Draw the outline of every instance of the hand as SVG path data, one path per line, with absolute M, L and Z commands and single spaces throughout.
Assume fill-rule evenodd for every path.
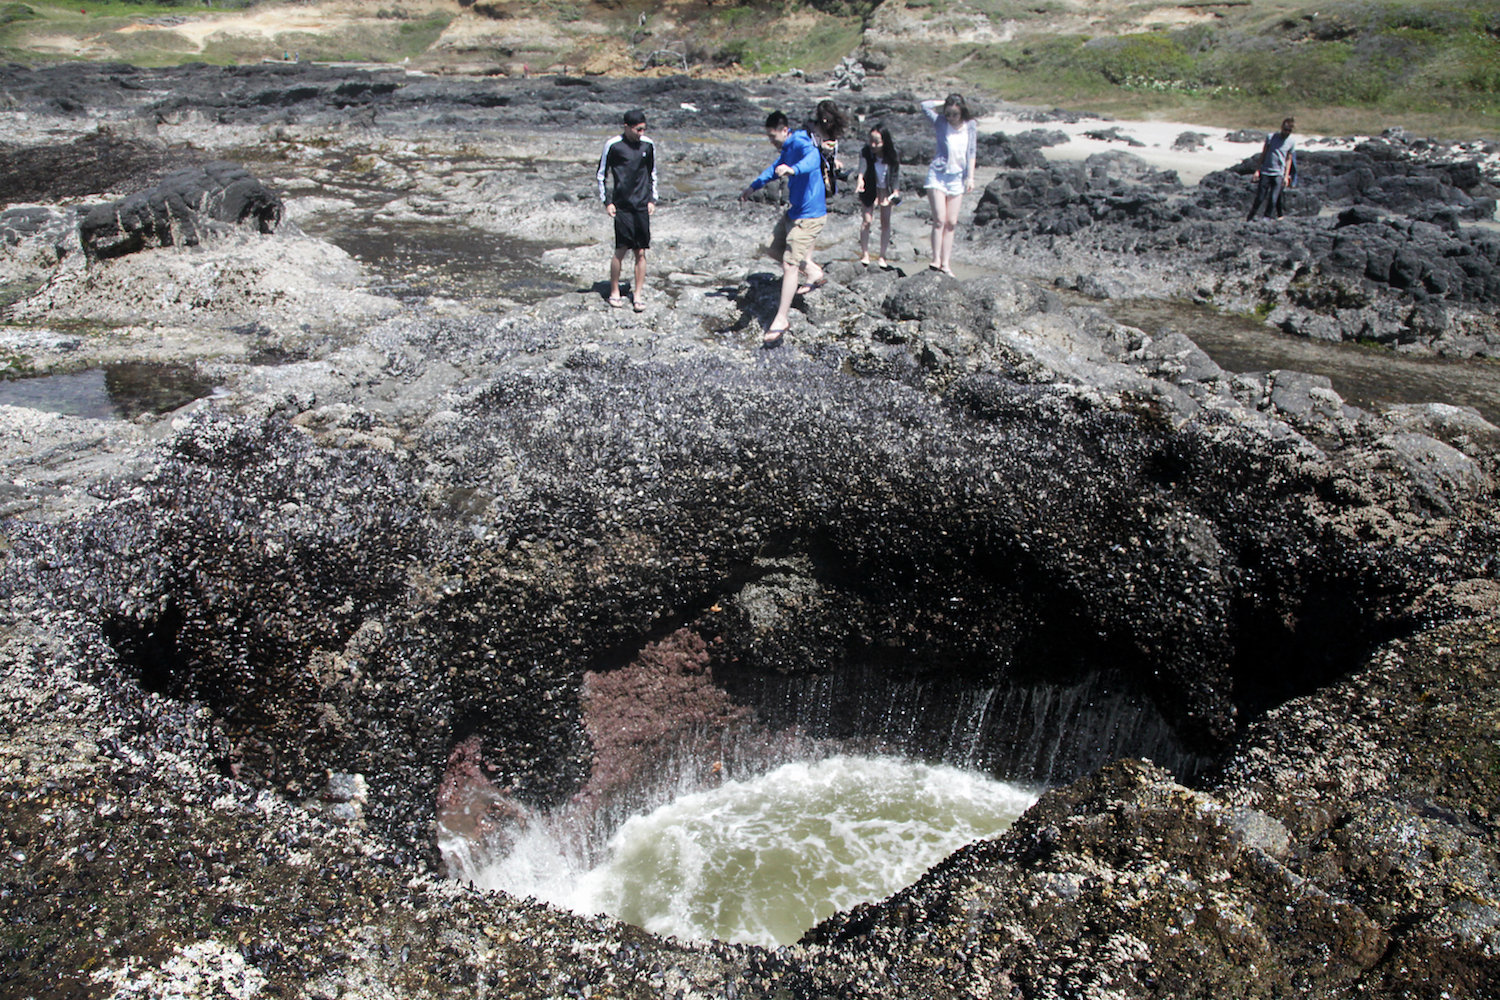
M 656 207 L 656 202 L 648 202 L 648 217 L 653 215 Z
M 775 169 L 775 176 L 783 178 L 792 175 L 796 170 L 789 164 L 779 164 Z
M 1252 172 L 1251 178 L 1252 180 L 1258 182 L 1260 176 L 1260 172 L 1258 169 Z
M 748 199 L 753 192 L 753 188 L 747 186 L 740 194 L 738 200 L 743 202 Z
M 974 191 L 975 186 L 975 182 L 971 179 L 965 182 L 964 189 L 966 193 Z
M 605 206 L 605 210 L 608 216 L 612 218 L 616 217 L 617 207 L 612 203 L 607 203 Z

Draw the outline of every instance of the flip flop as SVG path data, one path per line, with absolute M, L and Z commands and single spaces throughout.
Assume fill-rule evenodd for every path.
M 640 313 L 644 312 L 646 308 L 645 302 L 639 299 L 635 299 L 633 302 L 633 308 L 635 312 Z
M 824 286 L 827 282 L 827 278 L 823 277 L 813 282 L 805 284 L 799 285 L 796 291 L 797 295 L 805 295 Z
M 622 308 L 624 304 L 624 297 L 617 295 L 609 297 L 608 304 L 611 308 Z
M 767 329 L 764 333 L 762 347 L 767 349 L 780 346 L 789 327 Z

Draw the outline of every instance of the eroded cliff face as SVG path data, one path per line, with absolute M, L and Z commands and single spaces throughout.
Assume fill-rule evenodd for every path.
M 1377 415 L 1291 373 L 1227 374 L 1184 338 L 1154 338 L 1002 273 L 967 280 L 830 265 L 830 283 L 804 301 L 786 349 L 757 347 L 776 287 L 748 257 L 775 210 L 731 203 L 757 153 L 702 143 L 672 162 L 712 178 L 666 213 L 652 311 L 621 316 L 590 288 L 518 309 L 434 299 L 379 308 L 351 328 L 346 307 L 366 294 L 346 277 L 255 331 L 210 311 L 198 336 L 225 388 L 187 411 L 126 426 L 0 409 L 12 429 L 4 562 L 5 835 L 9 980 L 21 994 L 159 989 L 397 994 L 857 996 L 1347 994 L 1493 990 L 1494 767 L 1484 729 L 1495 656 L 1494 427 L 1432 407 Z M 933 720 L 975 691 L 1089 690 L 1142 724 L 1107 745 L 1121 760 L 1102 769 L 1089 711 L 1030 732 L 981 728 L 979 758 L 993 769 L 1062 782 L 1003 839 L 964 850 L 902 895 L 836 918 L 785 952 L 665 942 L 609 920 L 579 918 L 438 879 L 433 828 L 453 761 L 511 803 L 551 805 L 639 765 L 586 725 L 604 676 L 647 677 L 666 648 L 691 666 L 679 724 L 798 726 L 838 739 L 883 736 L 849 692 L 919 690 Z M 449 123 L 379 150 L 373 171 L 407 178 L 402 212 L 447 186 L 454 216 L 521 229 L 528 204 L 554 232 L 582 231 L 573 164 L 543 155 L 538 176 L 501 185 L 451 167 L 475 136 Z M 148 277 L 235 259 L 258 274 L 312 240 L 294 232 L 225 238 L 202 250 L 141 250 L 132 266 Z M 291 364 L 260 364 L 245 340 L 295 345 Z M 1063 762 L 1044 776 L 1017 741 L 1046 740 Z M 560 269 L 598 270 L 598 248 L 550 255 Z M 560 138 L 517 136 L 508 155 L 551 154 Z M 366 121 L 328 141 L 371 153 Z M 918 725 L 905 746 L 942 756 Z M 449 164 L 442 182 L 423 174 L 424 155 Z M 268 172 L 306 171 L 291 151 Z

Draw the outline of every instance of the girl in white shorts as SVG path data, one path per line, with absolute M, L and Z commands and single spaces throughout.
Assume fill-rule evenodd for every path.
M 952 275 L 951 262 L 952 244 L 964 194 L 973 190 L 977 147 L 977 125 L 962 96 L 954 92 L 943 101 L 931 100 L 922 102 L 923 110 L 934 124 L 936 147 L 926 180 L 932 211 L 931 268 Z

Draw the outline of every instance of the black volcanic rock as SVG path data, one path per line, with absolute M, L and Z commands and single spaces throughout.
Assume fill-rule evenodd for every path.
M 247 226 L 258 232 L 271 233 L 281 221 L 282 201 L 241 166 L 225 162 L 217 162 L 174 172 L 151 189 L 134 193 L 116 202 L 91 208 L 80 223 L 80 238 L 85 252 L 94 257 L 114 257 L 150 246 L 196 245 L 215 223 Z
M 1172 272 L 1196 294 L 1210 286 L 1234 292 L 1226 306 L 1270 308 L 1271 320 L 1288 332 L 1331 339 L 1360 339 L 1408 345 L 1427 343 L 1463 353 L 1500 353 L 1500 330 L 1494 319 L 1500 300 L 1495 270 L 1500 248 L 1494 232 L 1466 223 L 1493 215 L 1497 190 L 1472 160 L 1421 159 L 1402 146 L 1381 141 L 1350 151 L 1302 151 L 1298 184 L 1285 193 L 1286 220 L 1244 220 L 1254 155 L 1229 170 L 1210 173 L 1194 189 L 1183 188 L 1171 172 L 1154 171 L 1127 153 L 1100 154 L 1081 163 L 1047 163 L 1041 153 L 1013 161 L 986 188 L 975 209 L 974 224 L 1046 239 L 1067 238 L 1087 254 L 1114 257 L 1126 254 Z M 1087 280 L 1090 287 L 1124 289 L 1127 284 L 1094 275 Z
M 165 302 L 162 321 L 52 338 L 59 368 L 124 349 L 199 350 L 223 391 L 164 417 L 105 421 L 5 406 L 0 489 L 0 911 L 9 934 L 0 980 L 15 995 L 192 993 L 211 981 L 245 994 L 397 992 L 407 996 L 882 997 L 1495 996 L 1499 677 L 1495 428 L 1476 413 L 1433 404 L 1388 416 L 1350 405 L 1317 375 L 1226 372 L 1182 333 L 1137 330 L 997 266 L 970 280 L 828 264 L 828 284 L 799 300 L 783 350 L 759 349 L 779 279 L 746 257 L 773 207 L 732 205 L 750 156 L 685 151 L 704 188 L 677 199 L 647 313 L 610 309 L 588 284 L 527 304 L 434 296 L 290 342 L 295 352 L 243 354 L 255 323 L 218 331 L 196 294 Z M 456 762 L 483 776 L 511 816 L 569 801 L 598 774 L 582 701 L 588 675 L 623 676 L 669 638 L 692 664 L 694 698 L 651 707 L 657 726 L 723 745 L 726 719 L 978 766 L 1052 786 L 1009 834 L 965 848 L 895 896 L 842 913 L 786 949 L 677 941 L 438 876 L 435 835 L 443 777 Z M 811 91 L 662 80 L 441 80 L 322 67 L 123 71 L 99 106 L 122 116 L 144 107 L 203 136 L 222 118 L 289 146 L 271 168 L 332 214 L 348 211 L 325 189 L 350 154 L 369 155 L 403 221 L 454 207 L 528 238 L 573 210 L 599 222 L 577 127 L 649 92 L 648 113 L 755 134 L 767 105 L 806 103 Z M 1206 298 L 1244 294 L 1286 327 L 1436 339 L 1442 324 L 1468 321 L 1435 253 L 1484 246 L 1455 228 L 1380 212 L 1241 224 L 1245 176 L 1231 172 L 1194 193 L 1119 153 L 1072 172 L 1041 166 L 1035 215 L 1081 213 L 1068 237 L 996 215 L 963 250 L 1062 251 L 1080 286 L 1127 291 L 1142 261 L 1166 267 Z M 54 295 L 151 294 L 171 281 L 220 295 L 293 243 L 285 232 L 192 252 L 44 262 Z M 486 118 L 517 123 L 513 143 L 556 121 L 501 177 L 470 134 Z M 9 69 L 16 106 L 32 114 L 69 72 Z M 597 278 L 605 248 L 567 244 L 543 255 Z M 46 330 L 10 340 L 40 354 Z M 602 838 L 619 816 L 585 821 Z
M 151 184 L 168 172 L 185 167 L 199 156 L 188 150 L 170 149 L 163 143 L 110 134 L 108 130 L 99 130 L 69 142 L 27 146 L 0 146 L 0 203 L 49 202 L 81 197 L 93 197 L 105 192 L 124 192 Z

